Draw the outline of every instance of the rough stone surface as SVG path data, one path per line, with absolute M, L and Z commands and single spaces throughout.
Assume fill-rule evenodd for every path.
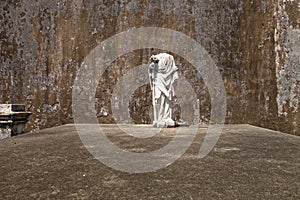
M 287 0 L 289 1 L 278 1 L 278 8 L 276 13 L 277 19 L 277 25 L 275 31 L 276 70 L 277 84 L 277 93 L 278 115 L 280 117 L 279 126 L 284 127 L 288 122 L 289 126 L 285 128 L 287 132 L 295 133 L 299 135 L 300 113 L 299 111 L 300 107 L 300 59 L 300 1 Z
M 171 165 L 152 173 L 138 174 L 130 174 L 114 170 L 104 165 L 94 158 L 85 148 L 76 133 L 74 125 L 67 125 L 44 130 L 37 133 L 23 135 L 0 141 L 0 199 L 22 199 L 26 198 L 35 199 L 273 199 L 300 199 L 300 141 L 299 137 L 247 125 L 226 125 L 224 131 L 212 152 L 203 159 L 199 159 L 198 154 L 206 129 L 200 129 L 193 143 L 184 155 Z M 173 135 L 174 129 L 165 129 L 161 135 L 148 139 L 136 139 L 125 134 L 115 126 L 103 125 L 103 129 L 114 144 L 129 151 L 138 152 L 150 151 L 160 148 L 169 142 Z
M 9 126 L 5 127 L 1 127 L 0 125 L 0 140 L 5 139 L 11 137 L 12 133 L 11 135 L 11 128 L 10 130 Z
M 152 26 L 168 28 L 182 32 L 199 42 L 214 59 L 221 72 L 227 93 L 227 123 L 249 123 L 290 133 L 300 135 L 299 125 L 300 121 L 299 106 L 299 40 L 300 20 L 299 1 L 275 0 L 271 1 L 233 0 L 189 0 L 145 1 L 125 0 L 115 1 L 95 0 L 89 1 L 45 0 L 35 1 L 9 0 L 1 3 L 0 8 L 0 103 L 25 103 L 32 115 L 27 130 L 35 130 L 72 122 L 72 85 L 83 60 L 100 42 L 116 34 L 134 27 Z M 111 111 L 111 98 L 114 86 L 127 69 L 148 63 L 149 56 L 162 52 L 157 49 L 144 49 L 131 52 L 115 60 L 105 72 L 97 87 L 95 107 L 100 123 L 114 123 Z M 210 97 L 201 77 L 187 61 L 178 56 L 174 55 L 181 72 L 192 85 L 197 95 L 200 112 L 199 117 L 201 123 L 208 123 L 210 116 Z M 129 111 L 135 123 L 152 123 L 149 114 L 151 102 L 151 92 L 148 84 L 134 92 Z

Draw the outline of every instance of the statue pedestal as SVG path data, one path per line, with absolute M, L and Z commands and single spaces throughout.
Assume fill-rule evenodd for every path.
M 155 121 L 153 122 L 153 126 L 159 128 L 169 128 L 176 127 L 176 124 L 174 120 L 170 119 L 166 119 L 166 120 L 159 121 Z
M 15 135 L 21 134 L 24 132 L 25 126 L 28 121 L 28 119 L 31 114 L 30 112 L 26 112 L 25 109 L 25 105 L 19 104 L 0 104 L 0 139 L 4 139 Z

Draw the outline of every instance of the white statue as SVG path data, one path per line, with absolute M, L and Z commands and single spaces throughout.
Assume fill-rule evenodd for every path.
M 178 69 L 176 65 L 175 67 L 175 62 L 173 56 L 169 54 L 165 53 L 161 53 L 156 55 L 152 55 L 150 58 L 149 72 L 150 83 L 152 91 L 153 107 L 154 118 L 153 125 L 157 127 L 173 127 L 176 125 L 174 120 L 172 118 L 172 99 L 175 95 L 175 91 L 174 88 L 175 82 L 178 78 Z

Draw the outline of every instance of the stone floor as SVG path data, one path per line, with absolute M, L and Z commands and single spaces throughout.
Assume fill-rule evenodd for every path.
M 226 125 L 223 132 L 216 145 L 209 155 L 202 159 L 197 156 L 206 131 L 206 128 L 200 128 L 192 144 L 183 156 L 172 164 L 157 171 L 149 173 L 131 174 L 115 170 L 106 166 L 92 156 L 87 150 L 81 141 L 73 125 L 66 125 L 40 131 L 35 133 L 25 134 L 0 141 L 0 199 L 148 199 L 300 199 L 300 137 L 285 134 L 248 125 Z M 160 148 L 168 143 L 174 134 L 175 129 L 163 130 L 161 134 L 149 139 L 135 139 L 124 134 L 115 125 L 104 125 L 104 131 L 114 144 L 129 151 L 144 152 L 149 152 Z

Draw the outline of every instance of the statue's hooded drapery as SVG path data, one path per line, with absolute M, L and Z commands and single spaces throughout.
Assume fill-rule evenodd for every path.
M 174 85 L 175 82 L 178 78 L 178 69 L 175 63 L 173 56 L 166 53 L 160 53 L 162 54 L 153 55 L 150 59 L 151 63 L 149 67 L 149 71 L 150 81 L 152 88 L 154 103 L 153 101 L 154 107 L 154 124 L 157 124 L 159 126 L 172 126 L 176 124 L 172 119 L 172 115 L 171 104 L 172 98 L 175 94 Z M 159 111 L 157 116 L 156 112 L 156 104 L 159 103 Z

